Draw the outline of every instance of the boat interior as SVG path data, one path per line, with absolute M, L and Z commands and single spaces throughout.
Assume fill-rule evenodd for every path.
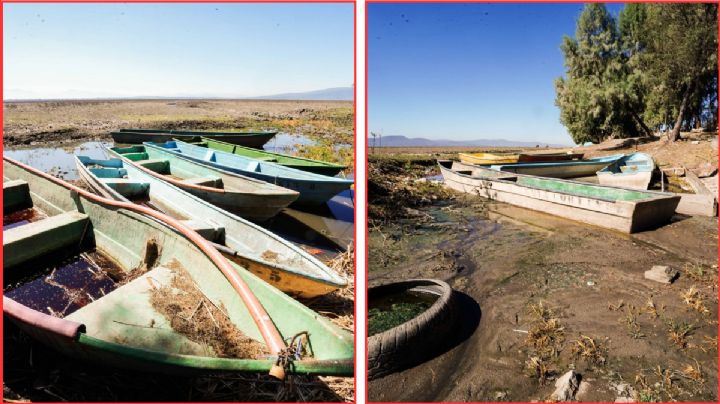
M 584 197 L 613 201 L 636 201 L 657 197 L 655 193 L 616 187 L 612 187 L 574 181 L 525 175 L 520 175 L 498 171 L 487 168 L 449 161 L 438 161 L 441 166 L 459 174 L 481 179 L 497 180 L 514 183 L 525 187 L 569 194 Z
M 224 186 L 222 178 L 214 176 L 209 176 L 197 177 L 194 174 L 172 164 L 169 160 L 160 158 L 152 158 L 147 152 L 144 146 L 132 146 L 123 148 L 118 147 L 111 149 L 117 153 L 141 166 L 158 174 L 170 177 L 189 185 L 195 185 L 214 188 L 223 189 Z
M 152 297 L 155 292 L 173 287 L 177 273 L 190 273 L 177 260 L 163 257 L 161 243 L 151 238 L 139 241 L 146 243 L 142 256 L 129 257 L 122 254 L 124 247 L 95 229 L 89 215 L 75 210 L 64 211 L 53 205 L 53 195 L 32 193 L 27 181 L 5 179 L 3 186 L 4 199 L 3 246 L 4 296 L 28 308 L 54 317 L 67 319 L 84 325 L 86 337 L 128 347 L 168 353 L 207 356 L 217 356 L 212 348 L 176 331 L 168 317 L 160 312 Z M 145 268 L 136 274 L 138 268 Z

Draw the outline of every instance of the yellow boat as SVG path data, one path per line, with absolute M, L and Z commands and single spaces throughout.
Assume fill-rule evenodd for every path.
M 459 153 L 460 161 L 465 164 L 478 164 L 482 165 L 501 164 L 513 164 L 518 163 L 520 156 L 519 154 L 504 154 L 482 153 Z
M 571 160 L 582 159 L 583 153 L 573 153 L 571 150 L 566 152 L 533 153 L 517 154 L 473 153 L 459 153 L 459 157 L 462 163 L 466 164 L 483 165 L 512 164 L 530 162 L 568 161 Z

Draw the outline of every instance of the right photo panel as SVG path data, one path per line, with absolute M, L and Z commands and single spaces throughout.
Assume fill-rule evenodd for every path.
M 564 402 L 718 402 L 718 8 L 717 4 L 589 3 L 559 4 L 371 3 L 367 4 L 368 160 L 368 400 L 374 402 Z

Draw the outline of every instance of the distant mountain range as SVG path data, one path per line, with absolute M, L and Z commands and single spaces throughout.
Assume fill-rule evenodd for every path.
M 538 145 L 541 147 L 567 147 L 568 145 L 551 144 L 540 142 L 514 141 L 499 139 L 489 139 L 467 140 L 457 141 L 453 140 L 417 138 L 410 138 L 403 136 L 391 135 L 376 139 L 377 144 L 373 144 L 374 140 L 371 136 L 368 139 L 368 146 L 387 147 L 446 147 L 450 146 L 505 147 L 534 147 Z
M 260 99 L 273 99 L 296 100 L 333 100 L 352 101 L 354 98 L 354 91 L 353 87 L 338 87 L 336 88 L 332 88 L 305 92 L 293 93 L 288 93 L 259 97 L 254 97 Z
M 333 88 L 303 92 L 286 93 L 262 96 L 241 96 L 229 94 L 185 95 L 181 94 L 170 96 L 126 96 L 114 94 L 106 94 L 75 90 L 69 90 L 50 96 L 43 97 L 39 94 L 34 92 L 20 89 L 8 89 L 5 93 L 5 102 L 20 101 L 65 100 L 151 100 L 156 99 L 160 100 L 169 99 L 257 99 L 290 100 L 344 101 L 352 101 L 354 98 L 354 91 L 353 87 L 337 87 Z

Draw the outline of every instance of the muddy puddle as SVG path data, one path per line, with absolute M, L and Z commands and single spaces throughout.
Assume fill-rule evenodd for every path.
M 298 244 L 322 258 L 332 258 L 339 250 L 343 250 L 354 241 L 354 191 L 350 190 L 339 194 L 323 206 L 309 210 L 290 209 L 280 214 L 264 226 L 281 236 Z M 47 147 L 17 148 L 4 150 L 4 155 L 66 180 L 79 180 L 73 155 L 85 155 L 98 159 L 107 159 L 104 147 L 114 146 L 111 142 L 93 141 L 53 148 Z M 297 150 L 297 145 L 313 143 L 305 136 L 280 133 L 266 145 L 265 149 L 291 154 Z

